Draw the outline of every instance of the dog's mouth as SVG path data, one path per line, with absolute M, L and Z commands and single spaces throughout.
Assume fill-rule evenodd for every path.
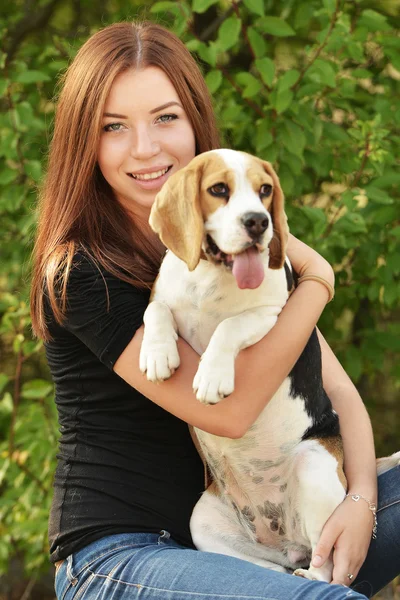
M 264 268 L 258 245 L 254 243 L 249 243 L 248 247 L 241 252 L 236 254 L 228 254 L 222 251 L 217 245 L 211 236 L 207 233 L 205 252 L 210 260 L 218 264 L 222 264 L 231 271 L 235 278 L 240 289 L 254 289 L 260 286 L 264 278 Z

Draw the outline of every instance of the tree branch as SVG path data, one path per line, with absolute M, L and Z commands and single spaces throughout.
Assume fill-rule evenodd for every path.
M 18 352 L 16 370 L 14 384 L 13 405 L 13 409 L 11 419 L 9 438 L 9 449 L 8 447 L 9 458 L 12 459 L 12 455 L 14 450 L 14 443 L 15 429 L 16 421 L 20 398 L 21 378 L 22 367 L 23 359 L 22 348 L 20 348 Z
M 313 57 L 311 59 L 303 68 L 301 71 L 298 79 L 292 87 L 293 92 L 297 89 L 305 74 L 320 55 L 322 51 L 326 46 L 334 28 L 336 24 L 338 18 L 341 0 L 336 0 L 336 5 L 335 10 L 332 16 L 329 28 L 324 40 L 316 50 Z
M 363 157 L 359 168 L 349 189 L 357 187 L 366 165 L 371 150 L 370 147 L 370 140 L 371 134 L 369 133 L 366 138 L 365 146 L 364 151 Z M 327 228 L 323 235 L 321 236 L 324 240 L 327 236 L 328 237 L 332 230 L 338 216 L 343 206 L 340 203 L 331 219 Z
M 198 37 L 199 40 L 204 42 L 209 40 L 213 34 L 226 19 L 231 16 L 234 11 L 234 6 L 231 6 L 227 11 L 219 16 L 219 17 L 209 24 L 209 26 L 204 30 L 201 33 Z
M 29 34 L 43 29 L 50 19 L 57 5 L 62 0 L 51 0 L 48 4 L 41 7 L 32 7 L 31 4 L 27 6 L 29 12 L 26 13 L 19 22 L 17 22 L 13 30 L 10 31 L 9 38 L 6 43 L 5 51 L 7 54 L 5 66 L 7 67 L 13 59 L 20 45 Z
M 265 114 L 257 104 L 247 98 L 243 98 L 243 91 L 236 83 L 230 75 L 226 68 L 218 65 L 215 67 L 220 70 L 226 78 L 231 84 L 247 104 L 261 117 L 265 118 Z M 188 20 L 188 28 L 191 33 L 198 41 L 202 41 L 202 40 L 193 28 L 193 24 Z M 183 13 L 182 6 L 181 8 L 180 1 L 178 4 L 181 11 Z M 226 12 L 223 18 L 226 18 L 227 14 Z

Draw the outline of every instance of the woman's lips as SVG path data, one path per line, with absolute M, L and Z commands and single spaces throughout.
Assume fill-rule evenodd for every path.
M 152 190 L 160 188 L 164 183 L 168 177 L 172 168 L 172 164 L 163 175 L 153 179 L 141 179 L 135 178 L 132 173 L 128 173 L 128 175 L 134 182 L 137 185 L 141 188 L 147 190 Z

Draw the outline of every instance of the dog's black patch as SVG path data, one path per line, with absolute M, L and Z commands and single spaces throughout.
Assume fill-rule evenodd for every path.
M 303 435 L 302 440 L 308 439 L 312 437 L 325 437 L 339 435 L 339 422 L 337 414 L 333 411 L 331 402 L 323 388 L 322 373 L 321 351 L 316 329 L 314 329 L 300 357 L 289 375 L 291 382 L 290 396 L 295 397 L 300 397 L 304 400 L 306 412 L 312 418 L 312 424 Z
M 294 284 L 294 278 L 293 274 L 286 261 L 285 259 L 284 266 L 287 282 L 287 290 L 288 292 L 292 291 Z

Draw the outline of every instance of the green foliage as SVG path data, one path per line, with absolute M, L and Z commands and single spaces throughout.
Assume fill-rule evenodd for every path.
M 322 253 L 336 267 L 336 297 L 320 319 L 322 330 L 362 393 L 373 418 L 379 452 L 395 450 L 396 415 L 394 401 L 400 382 L 399 352 L 400 240 L 399 170 L 400 140 L 400 38 L 398 34 L 399 5 L 391 0 L 290 0 L 192 0 L 133 2 L 129 0 L 106 0 L 102 3 L 43 0 L 30 16 L 31 4 L 16 0 L 0 9 L 1 50 L 0 101 L 0 236 L 2 240 L 0 271 L 1 352 L 4 357 L 0 369 L 0 572 L 6 570 L 11 555 L 18 550 L 24 552 L 27 571 L 33 572 L 46 565 L 46 530 L 57 441 L 57 430 L 52 388 L 45 364 L 42 345 L 31 339 L 27 299 L 29 256 L 32 246 L 38 185 L 41 181 L 54 112 L 54 96 L 58 77 L 83 41 L 97 28 L 116 21 L 145 16 L 173 29 L 200 61 L 214 102 L 226 146 L 251 152 L 275 164 L 286 196 L 286 207 L 292 232 Z

